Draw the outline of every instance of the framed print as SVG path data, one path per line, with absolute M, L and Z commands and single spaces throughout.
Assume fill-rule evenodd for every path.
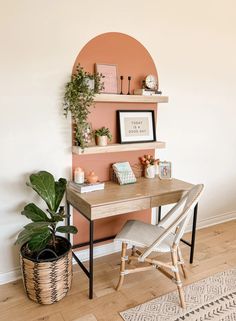
M 101 90 L 101 93 L 106 93 L 117 94 L 118 90 L 117 68 L 117 66 L 113 64 L 100 64 L 96 63 L 95 66 L 95 71 L 98 73 L 103 75 L 102 81 L 103 83 L 104 89 Z
M 117 117 L 119 133 L 119 143 L 129 143 L 148 142 L 152 142 L 156 140 L 155 130 L 154 111 L 152 110 L 117 110 Z
M 171 179 L 172 177 L 172 169 L 171 162 L 164 161 L 160 161 L 159 164 L 159 175 L 160 179 Z

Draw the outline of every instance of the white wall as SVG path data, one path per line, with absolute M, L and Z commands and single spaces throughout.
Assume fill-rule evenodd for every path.
M 221 220 L 232 218 L 236 210 L 236 173 L 235 168 L 236 148 L 236 136 L 234 132 L 236 91 L 236 22 L 235 18 L 236 4 L 234 0 L 217 1 L 209 0 L 189 1 L 151 0 L 147 3 L 142 1 L 111 0 L 107 1 L 50 0 L 0 0 L 0 37 L 1 41 L 0 58 L 0 149 L 1 153 L 0 182 L 0 245 L 0 281 L 14 276 L 14 271 L 18 266 L 18 250 L 13 244 L 15 234 L 26 221 L 19 213 L 25 203 L 32 200 L 34 194 L 24 184 L 30 172 L 45 169 L 54 173 L 56 177 L 63 176 L 69 177 L 71 161 L 70 146 L 70 123 L 63 118 L 61 103 L 64 83 L 68 80 L 74 60 L 81 49 L 90 39 L 101 33 L 112 31 L 122 32 L 131 35 L 144 44 L 153 57 L 159 71 L 160 83 L 163 93 L 170 97 L 170 104 L 159 105 L 158 138 L 167 141 L 167 150 L 159 152 L 159 157 L 173 161 L 175 177 L 192 182 L 203 182 L 207 186 L 200 206 L 199 221 L 205 222 Z

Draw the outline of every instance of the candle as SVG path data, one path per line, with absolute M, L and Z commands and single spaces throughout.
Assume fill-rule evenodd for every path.
M 74 182 L 79 184 L 83 184 L 84 182 L 84 170 L 83 172 L 82 168 L 78 167 L 79 168 L 75 168 L 74 175 Z

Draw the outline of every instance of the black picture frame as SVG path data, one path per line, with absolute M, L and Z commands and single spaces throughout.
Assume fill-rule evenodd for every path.
M 117 117 L 118 139 L 120 144 L 139 143 L 152 142 L 156 141 L 155 117 L 154 110 L 117 110 Z M 140 124 L 138 119 L 138 118 L 140 118 Z M 129 130 L 129 126 L 131 127 Z M 130 133 L 127 132 L 130 131 Z M 133 121 L 132 119 L 133 116 Z

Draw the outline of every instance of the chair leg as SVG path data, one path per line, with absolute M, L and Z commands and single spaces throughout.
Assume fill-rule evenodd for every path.
M 180 304 L 183 309 L 184 308 L 186 307 L 185 303 L 184 292 L 182 286 L 182 282 L 180 278 L 178 266 L 177 251 L 177 247 L 173 247 L 175 248 L 172 248 L 171 256 L 172 258 L 172 262 L 175 268 L 175 273 L 174 271 L 175 279 L 177 284 L 178 294 L 179 292 Z
M 122 245 L 121 260 L 120 271 L 120 275 L 118 283 L 116 287 L 117 292 L 121 287 L 123 283 L 124 279 L 125 263 L 125 259 L 127 247 L 127 243 L 123 242 Z
M 186 280 L 187 276 L 187 275 L 184 262 L 181 251 L 178 245 L 177 250 L 177 252 L 178 258 L 181 263 L 180 263 L 183 275 Z

